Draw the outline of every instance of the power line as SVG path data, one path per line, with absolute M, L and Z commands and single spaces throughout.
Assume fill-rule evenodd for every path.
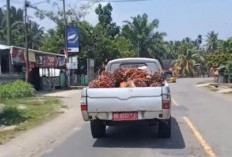
M 115 3 L 120 2 L 136 2 L 149 1 L 153 1 L 151 0 L 82 0 L 85 1 L 98 3 L 96 2 L 115 2 L 113 3 L 117 2 Z
M 50 3 L 51 0 L 47 0 L 43 1 L 31 4 L 32 5 L 37 5 L 45 3 Z
M 45 0 L 43 1 L 42 1 L 31 4 L 29 5 L 38 5 L 44 3 L 50 3 L 52 1 L 50 0 Z M 13 2 L 17 4 L 24 4 L 24 2 L 15 0 L 10 0 Z M 26 2 L 31 3 L 29 1 Z

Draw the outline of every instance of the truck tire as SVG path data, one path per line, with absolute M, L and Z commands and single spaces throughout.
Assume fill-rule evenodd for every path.
M 95 121 L 91 121 L 90 126 L 91 124 L 91 129 L 92 137 L 95 138 L 100 138 L 105 136 L 106 134 L 106 126 L 102 121 L 98 120 L 93 120 Z
M 158 136 L 161 138 L 170 138 L 171 136 L 171 118 L 167 120 L 161 120 L 159 121 L 158 132 Z

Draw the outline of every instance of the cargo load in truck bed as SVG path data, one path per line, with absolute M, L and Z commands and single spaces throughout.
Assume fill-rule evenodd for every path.
M 163 86 L 164 84 L 164 76 L 162 72 L 161 71 L 157 71 L 153 74 L 150 73 L 148 69 L 145 66 L 138 68 L 119 68 L 112 73 L 106 72 L 105 71 L 101 73 L 101 75 L 95 80 L 91 82 L 90 81 L 89 88 L 109 88 L 118 87 L 122 88 L 143 87 L 156 87 Z

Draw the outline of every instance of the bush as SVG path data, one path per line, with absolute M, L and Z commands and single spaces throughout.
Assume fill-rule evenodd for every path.
M 16 81 L 12 83 L 10 83 L 3 85 L 0 86 L 0 100 L 4 99 L 17 98 L 29 97 L 34 95 L 34 91 L 35 91 L 31 84 L 18 80 L 20 81 Z
M 219 67 L 221 65 L 227 65 L 227 62 L 231 60 L 232 60 L 232 55 L 227 53 L 223 53 L 217 52 L 218 53 L 209 54 L 205 56 L 206 63 L 208 68 L 215 67 Z
M 25 116 L 24 118 L 21 112 L 14 106 L 6 106 L 4 109 L 3 113 L 1 114 L 0 115 L 0 125 L 13 125 L 18 124 L 26 120 Z

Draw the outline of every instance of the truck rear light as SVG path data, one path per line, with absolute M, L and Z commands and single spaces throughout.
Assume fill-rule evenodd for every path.
M 169 101 L 165 102 L 167 101 L 163 101 L 162 105 L 162 109 L 170 109 L 170 102 Z
M 81 110 L 82 111 L 87 111 L 87 109 L 86 98 L 82 97 L 80 102 Z
M 81 111 L 87 111 L 87 105 L 83 104 L 81 104 Z
M 169 95 L 163 95 L 162 98 L 162 109 L 170 109 L 171 105 L 171 100 Z

